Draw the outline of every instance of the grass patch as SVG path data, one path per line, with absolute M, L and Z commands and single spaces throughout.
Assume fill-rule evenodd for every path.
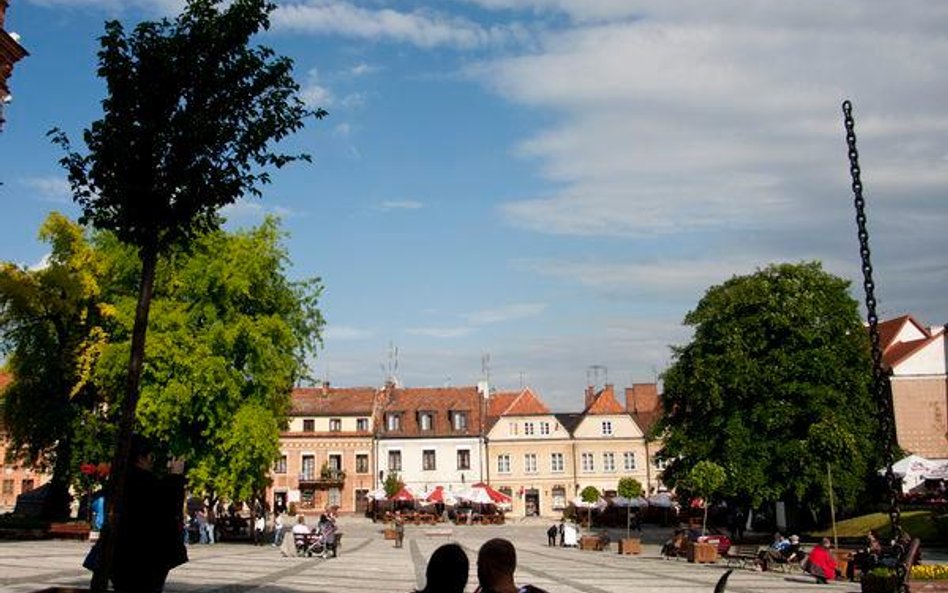
M 836 531 L 839 538 L 862 538 L 872 529 L 877 530 L 883 539 L 891 539 L 891 528 L 888 515 L 884 513 L 873 513 L 837 522 Z M 935 525 L 931 511 L 919 510 L 901 513 L 902 528 L 912 536 L 921 539 L 923 543 L 937 542 L 942 540 Z M 833 528 L 829 528 L 809 534 L 814 538 L 827 537 L 833 537 Z

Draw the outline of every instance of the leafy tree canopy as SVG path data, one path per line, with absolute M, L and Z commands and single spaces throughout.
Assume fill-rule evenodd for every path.
M 383 485 L 384 490 L 387 498 L 391 498 L 401 490 L 404 486 L 404 484 L 400 478 L 399 473 L 392 471 L 386 476 Z
M 193 489 L 230 498 L 247 498 L 264 488 L 270 465 L 278 455 L 278 434 L 285 421 L 292 385 L 304 374 L 306 358 L 316 350 L 323 321 L 316 303 L 322 287 L 316 278 L 293 283 L 286 278 L 287 255 L 277 221 L 270 218 L 257 228 L 232 233 L 217 231 L 198 237 L 188 251 L 177 250 L 159 261 L 150 341 L 136 423 L 140 431 L 170 445 L 167 453 L 188 457 L 188 478 Z M 80 463 L 109 461 L 116 436 L 117 402 L 121 396 L 137 299 L 137 280 L 141 264 L 133 249 L 109 233 L 97 233 L 88 241 L 79 226 L 54 213 L 43 226 L 43 236 L 54 248 L 47 267 L 30 272 L 5 263 L 0 268 L 0 298 L 3 302 L 2 330 L 14 381 L 6 392 L 4 412 L 8 426 L 16 427 L 19 459 L 53 460 L 63 443 L 69 443 L 68 466 L 55 469 L 67 482 L 76 480 Z
M 582 501 L 588 503 L 594 503 L 598 501 L 601 496 L 600 491 L 594 486 L 589 485 L 583 488 L 580 494 Z
M 623 477 L 618 481 L 617 490 L 617 494 L 628 499 L 633 499 L 643 496 L 644 490 L 640 482 L 634 478 L 630 477 Z
M 665 438 L 660 455 L 671 462 L 664 476 L 673 482 L 683 480 L 694 466 L 704 459 L 723 467 L 729 477 L 724 493 L 755 503 L 780 500 L 816 505 L 827 502 L 826 462 L 834 463 L 835 492 L 844 504 L 852 504 L 879 463 L 880 446 L 875 431 L 876 404 L 869 395 L 870 369 L 867 337 L 855 301 L 848 293 L 849 282 L 826 273 L 818 262 L 796 264 L 776 264 L 711 288 L 683 321 L 694 329 L 694 337 L 687 345 L 673 348 L 673 363 L 664 374 L 663 417 L 656 428 Z

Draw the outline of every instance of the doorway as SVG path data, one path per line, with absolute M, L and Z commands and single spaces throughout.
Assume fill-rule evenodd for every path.
M 536 489 L 529 489 L 524 491 L 525 512 L 525 516 L 539 516 L 540 512 L 540 504 L 539 491 Z

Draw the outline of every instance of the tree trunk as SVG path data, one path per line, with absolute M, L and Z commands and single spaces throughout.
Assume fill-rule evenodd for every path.
M 630 499 L 627 509 L 627 538 L 631 538 L 631 501 Z
M 702 528 L 702 535 L 703 537 L 706 533 L 706 527 L 708 512 L 708 507 L 707 500 L 705 500 L 704 503 L 704 508 Z
M 136 410 L 140 392 L 140 382 L 144 359 L 145 343 L 150 305 L 152 299 L 157 258 L 157 246 L 152 242 L 138 250 L 142 265 L 140 290 L 132 336 L 125 395 L 121 409 L 118 438 L 110 472 L 110 491 L 107 503 L 107 521 L 101 533 L 102 541 L 102 553 L 100 562 L 92 577 L 91 590 L 98 592 L 106 591 L 115 551 L 115 536 L 123 519 L 122 508 Z

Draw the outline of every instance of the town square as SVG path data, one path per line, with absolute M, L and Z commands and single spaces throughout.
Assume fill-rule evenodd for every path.
M 884 2 L 674 0 L 0 0 L 0 542 L 0 593 L 320 592 L 477 593 L 813 593 L 948 593 L 948 233 L 944 233 L 948 183 L 946 8 L 932 1 L 904 11 Z

